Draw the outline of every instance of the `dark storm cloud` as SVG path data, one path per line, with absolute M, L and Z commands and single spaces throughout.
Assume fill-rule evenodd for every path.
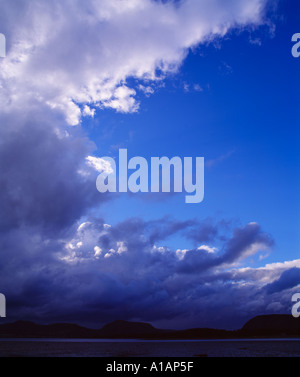
M 70 225 L 91 207 L 99 204 L 100 197 L 95 188 L 95 176 L 86 177 L 79 173 L 80 169 L 84 169 L 85 158 L 94 147 L 83 136 L 59 135 L 60 131 L 44 121 L 38 122 L 36 114 L 29 114 L 23 125 L 18 113 L 13 116 L 0 118 L 1 125 L 0 166 L 1 175 L 0 188 L 0 210 L 1 214 L 0 221 L 0 231 L 5 231 L 22 226 L 39 226 L 54 230 L 61 230 Z
M 169 320 L 169 325 L 182 327 L 206 325 L 215 327 L 220 319 L 218 313 L 222 311 L 222 325 L 230 327 L 263 310 L 271 303 L 271 295 L 259 288 L 266 285 L 263 280 L 273 281 L 278 278 L 278 270 L 283 271 L 287 268 L 282 266 L 264 271 L 252 270 L 252 279 L 249 271 L 238 268 L 236 264 L 249 256 L 245 249 L 251 250 L 251 255 L 270 247 L 270 237 L 263 232 L 257 224 L 249 224 L 245 227 L 233 230 L 220 251 L 214 251 L 204 245 L 198 249 L 185 250 L 183 256 L 172 249 L 153 242 L 153 231 L 160 222 L 162 229 L 173 229 L 172 235 L 179 234 L 187 229 L 187 223 L 165 218 L 164 220 L 147 222 L 140 219 L 131 219 L 112 227 L 99 220 L 94 220 L 72 228 L 64 239 L 57 240 L 42 234 L 39 227 L 28 227 L 24 229 L 12 229 L 2 238 L 3 262 L 0 277 L 0 285 L 7 295 L 9 319 L 29 319 L 41 322 L 68 321 L 83 323 L 87 325 L 98 326 L 114 319 L 143 320 L 166 326 Z M 169 238 L 170 231 L 165 233 Z
M 283 272 L 279 279 L 266 286 L 265 288 L 268 293 L 278 293 L 283 291 L 297 286 L 300 285 L 300 269 L 295 267 L 296 268 L 293 268 Z
M 240 260 L 257 253 L 260 248 L 265 249 L 273 245 L 273 241 L 270 236 L 262 231 L 259 225 L 255 223 L 252 223 L 243 228 L 235 229 L 233 235 L 224 246 L 224 251 L 221 255 L 208 252 L 204 249 L 200 249 L 192 250 L 187 254 L 182 262 L 178 267 L 180 271 L 190 273 L 202 271 L 213 267 L 217 267 L 225 264 L 232 265 Z M 209 227 L 207 231 L 211 231 Z
M 227 245 L 227 249 L 225 254 L 222 259 L 222 263 L 232 263 L 238 260 L 248 254 L 249 256 L 256 253 L 255 246 L 266 245 L 269 247 L 273 247 L 273 239 L 267 234 L 262 231 L 260 226 L 256 223 L 251 223 L 243 228 L 239 228 L 234 230 L 233 237 L 229 241 Z
M 205 220 L 207 221 L 202 222 L 202 223 L 186 232 L 186 235 L 191 239 L 198 243 L 209 242 L 215 240 L 219 233 L 220 229 L 221 228 L 217 225 L 219 224 L 215 224 L 209 219 Z
M 155 243 L 159 241 L 165 240 L 165 239 L 174 234 L 182 233 L 184 230 L 189 229 L 193 226 L 198 223 L 198 221 L 194 219 L 195 220 L 179 221 L 169 220 L 166 218 L 160 221 L 152 222 L 149 227 L 150 229 L 150 234 L 149 238 L 150 242 L 154 244 Z

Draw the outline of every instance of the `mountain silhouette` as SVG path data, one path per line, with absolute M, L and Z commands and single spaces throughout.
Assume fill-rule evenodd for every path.
M 0 338 L 6 337 L 19 338 L 73 338 L 89 338 L 94 336 L 94 331 L 90 329 L 73 324 L 58 324 L 42 325 L 36 324 L 32 322 L 26 321 L 18 321 L 13 323 L 0 325 Z
M 276 334 L 279 336 L 300 336 L 300 318 L 295 318 L 289 315 L 262 315 L 253 318 L 246 323 L 241 330 L 243 333 L 248 334 L 248 333 L 253 336 L 262 336 L 260 335 L 269 336 L 273 336 Z
M 115 321 L 106 325 L 100 329 L 91 329 L 73 324 L 64 323 L 58 324 L 43 325 L 25 321 L 20 321 L 12 323 L 0 325 L 0 338 L 43 338 L 96 339 L 155 339 L 159 340 L 192 339 L 219 339 L 250 338 L 265 337 L 267 338 L 300 337 L 300 318 L 294 318 L 289 315 L 265 315 L 255 317 L 247 322 L 240 330 L 233 331 L 204 328 L 198 328 L 183 330 L 164 330 L 158 329 L 150 324 L 141 322 Z
M 136 338 L 154 336 L 165 333 L 165 331 L 154 328 L 151 324 L 140 322 L 130 322 L 126 321 L 118 320 L 104 326 L 99 332 L 102 337 L 115 338 Z

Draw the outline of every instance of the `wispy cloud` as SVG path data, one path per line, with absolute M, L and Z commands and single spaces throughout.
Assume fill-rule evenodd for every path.
M 232 150 L 227 153 L 220 156 L 214 159 L 210 159 L 206 160 L 205 165 L 206 163 L 206 167 L 211 168 L 217 165 L 230 158 L 235 152 L 235 150 Z

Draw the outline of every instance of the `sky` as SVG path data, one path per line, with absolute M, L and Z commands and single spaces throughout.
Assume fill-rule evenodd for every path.
M 249 319 L 259 314 L 291 313 L 292 297 L 300 288 L 299 116 L 300 59 L 292 56 L 292 36 L 299 31 L 299 2 L 292 0 L 166 0 L 0 0 L 0 31 L 6 38 L 6 58 L 0 58 L 0 289 L 7 299 L 7 321 L 28 320 L 40 323 L 71 322 L 97 328 L 116 319 L 149 322 L 160 328 L 210 327 L 234 329 L 240 327 Z M 107 156 L 118 162 L 119 149 L 127 149 L 129 158 L 140 156 L 151 162 L 151 157 L 205 157 L 205 196 L 202 203 L 185 204 L 184 193 L 99 193 L 96 188 L 102 157 Z

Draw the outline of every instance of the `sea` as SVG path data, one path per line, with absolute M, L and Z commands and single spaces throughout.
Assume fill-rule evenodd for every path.
M 164 357 L 168 358 L 201 357 L 300 357 L 300 339 L 254 339 L 222 340 L 200 340 L 160 341 L 126 340 L 56 339 L 0 339 L 0 357 L 110 357 L 114 358 L 123 357 Z

